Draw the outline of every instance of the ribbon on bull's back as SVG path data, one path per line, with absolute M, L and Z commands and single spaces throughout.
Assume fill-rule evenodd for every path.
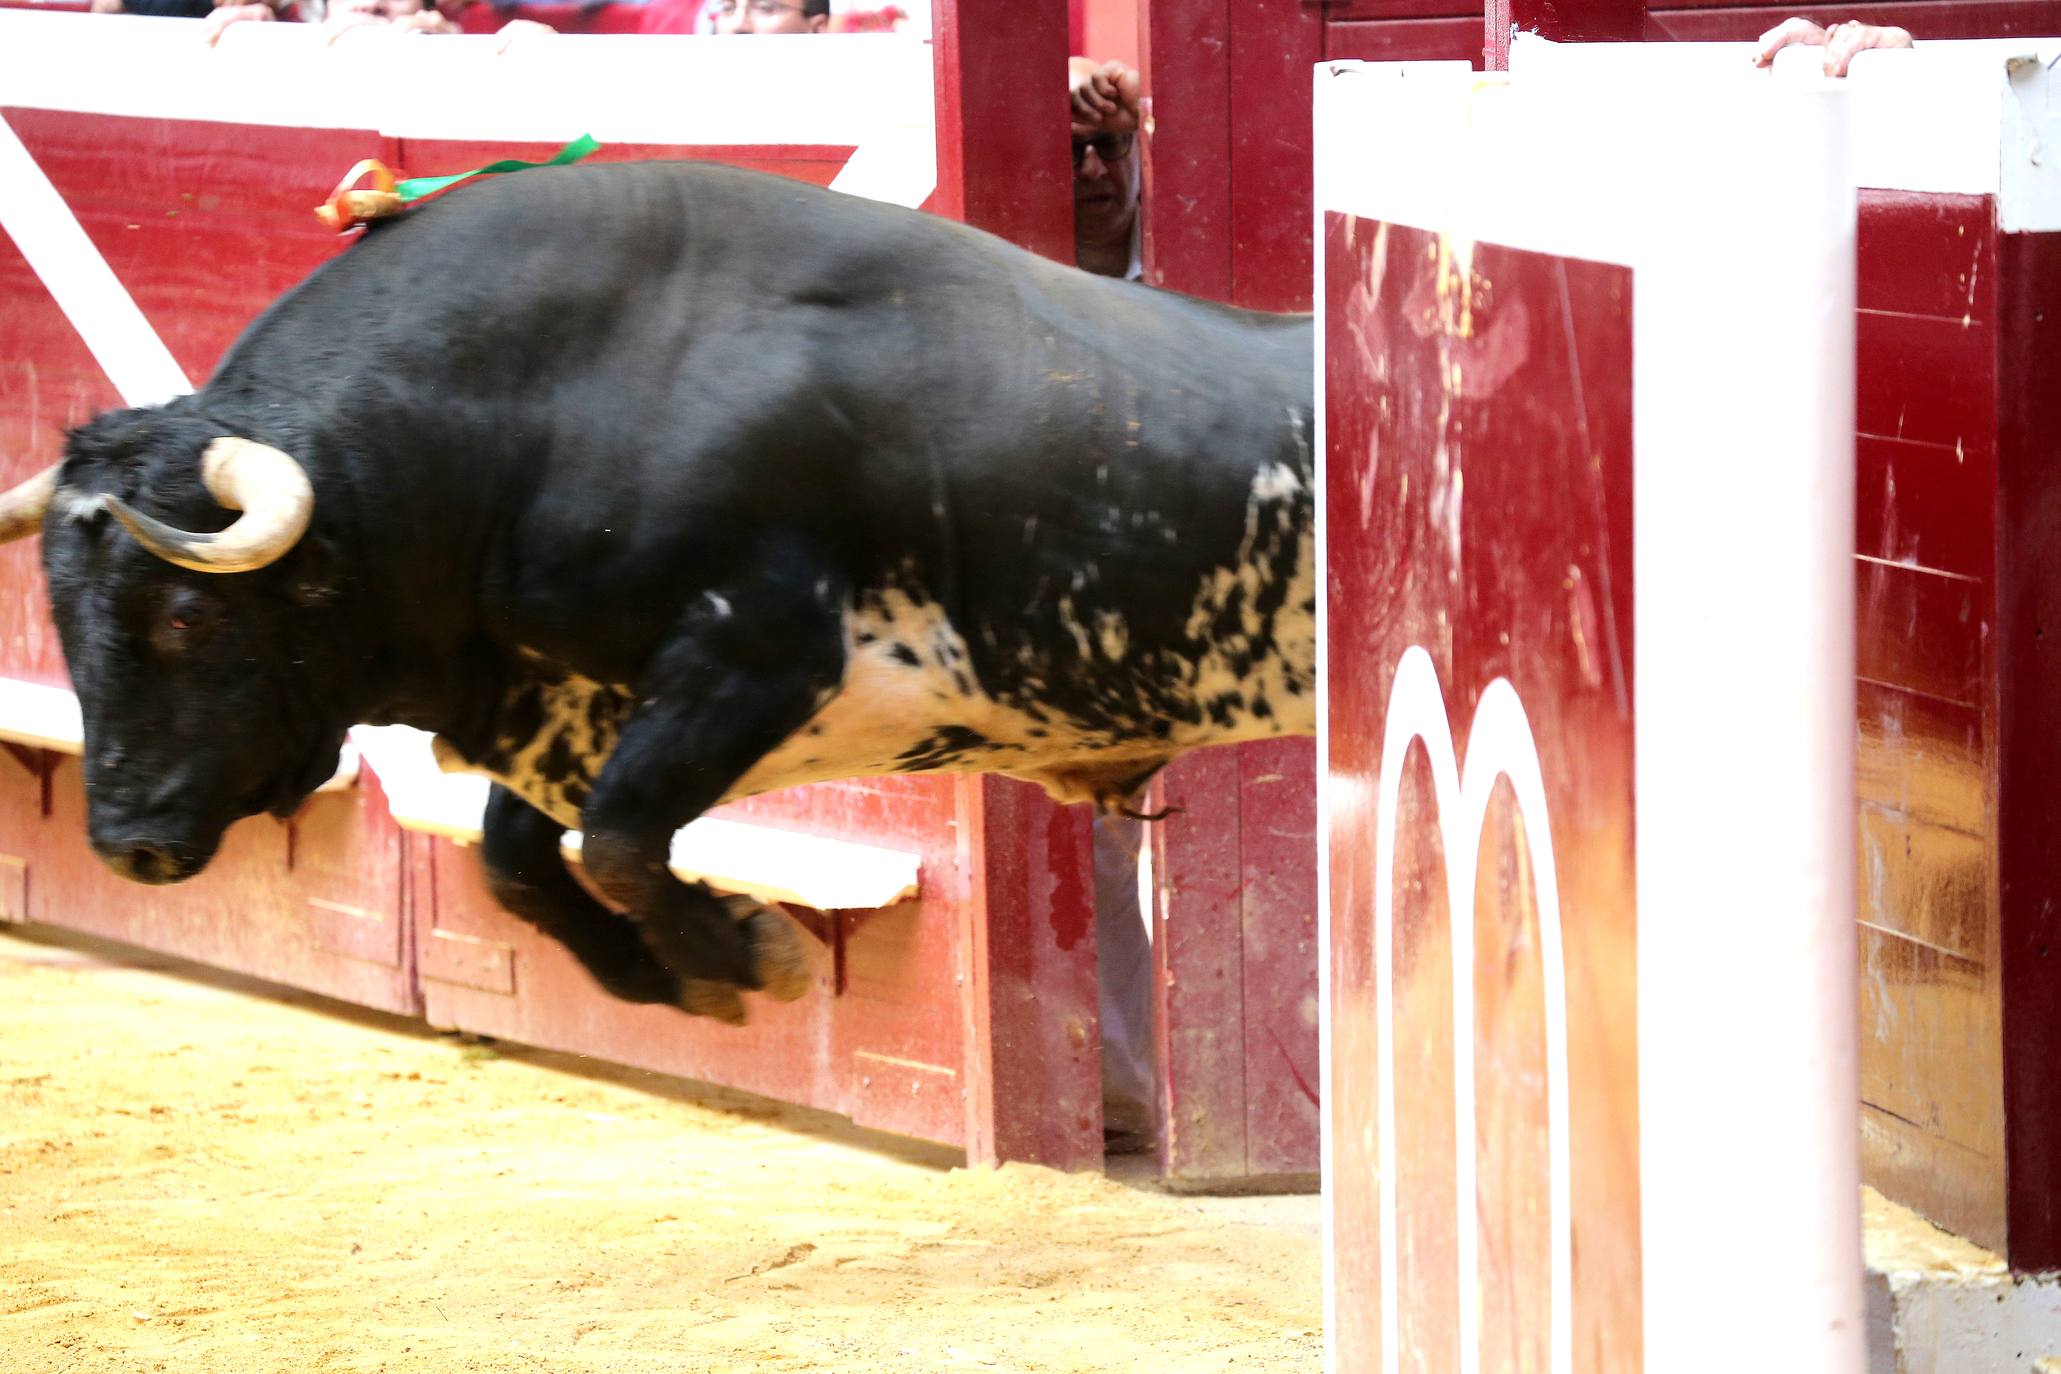
M 364 159 L 354 166 L 315 213 L 324 224 L 340 233 L 371 220 L 395 214 L 407 205 L 426 198 L 472 178 L 540 168 L 567 165 L 587 157 L 601 146 L 591 135 L 583 135 L 562 147 L 552 158 L 541 162 L 505 159 L 460 173 L 397 180 L 392 170 L 377 159 Z M 370 187 L 358 185 L 370 177 Z

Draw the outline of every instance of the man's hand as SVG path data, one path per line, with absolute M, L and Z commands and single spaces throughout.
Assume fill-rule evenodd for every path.
M 534 38 L 555 37 L 558 31 L 546 24 L 534 20 L 514 19 L 505 24 L 496 32 L 497 43 L 496 54 L 506 54 L 516 40 L 526 37 Z
M 217 0 L 216 6 L 206 20 L 205 39 L 210 46 L 217 44 L 227 29 L 239 22 L 272 22 L 277 17 L 271 5 L 266 3 L 239 3 L 235 0 Z
M 1909 48 L 1914 46 L 1911 34 L 1899 27 L 1870 25 L 1848 20 L 1828 30 L 1807 19 L 1795 16 L 1762 35 L 1755 56 L 1755 66 L 1768 67 L 1780 49 L 1790 45 L 1821 46 L 1825 49 L 1823 67 L 1826 76 L 1843 78 L 1855 53 L 1872 48 Z
M 1083 57 L 1069 58 L 1070 129 L 1075 136 L 1088 137 L 1102 133 L 1129 133 L 1137 131 L 1140 125 L 1141 82 L 1137 71 L 1118 61 L 1098 63 Z

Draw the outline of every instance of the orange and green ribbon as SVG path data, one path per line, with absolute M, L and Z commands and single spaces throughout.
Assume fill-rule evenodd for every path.
M 536 168 L 567 165 L 587 157 L 601 146 L 591 135 L 583 135 L 564 146 L 554 157 L 541 162 L 507 159 L 456 174 L 396 180 L 391 170 L 376 159 L 365 159 L 352 168 L 325 203 L 315 212 L 331 229 L 341 232 L 363 222 L 398 212 L 403 206 L 436 194 L 452 186 L 478 176 L 509 173 Z M 368 176 L 373 180 L 370 188 L 360 188 L 357 184 Z
M 418 177 L 397 182 L 393 191 L 403 203 L 408 203 L 434 194 L 460 182 L 479 176 L 508 173 L 536 168 L 567 165 L 582 159 L 599 149 L 601 145 L 590 135 L 583 135 L 566 145 L 549 160 L 537 162 L 510 159 L 498 161 L 464 172 L 438 177 Z

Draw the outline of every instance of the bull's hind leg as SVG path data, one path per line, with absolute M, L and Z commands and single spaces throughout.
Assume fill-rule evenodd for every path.
M 800 728 L 835 689 L 843 668 L 842 583 L 795 559 L 699 600 L 636 685 L 637 705 L 582 810 L 583 862 L 601 892 L 629 912 L 641 936 L 682 986 L 680 1005 L 691 1011 L 742 1022 L 741 990 L 763 990 L 782 999 L 799 996 L 809 984 L 798 929 L 784 914 L 742 898 L 719 898 L 702 885 L 681 883 L 668 870 L 672 834 L 716 803 L 759 760 Z
M 610 996 L 632 1003 L 671 1003 L 680 999 L 679 982 L 657 958 L 629 919 L 601 904 L 576 881 L 564 864 L 561 848 L 564 827 L 498 784 L 491 790 L 483 826 L 482 861 L 491 890 L 502 906 L 566 947 Z

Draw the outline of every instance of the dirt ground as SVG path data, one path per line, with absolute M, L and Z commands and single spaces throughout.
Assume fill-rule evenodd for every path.
M 861 1132 L 841 1122 L 577 1059 L 440 1037 L 415 1024 L 47 932 L 0 936 L 0 1374 L 88 1371 L 783 1371 L 1312 1371 L 1322 1367 L 1316 1199 L 1195 1200 L 1035 1169 L 963 1170 L 950 1153 Z

